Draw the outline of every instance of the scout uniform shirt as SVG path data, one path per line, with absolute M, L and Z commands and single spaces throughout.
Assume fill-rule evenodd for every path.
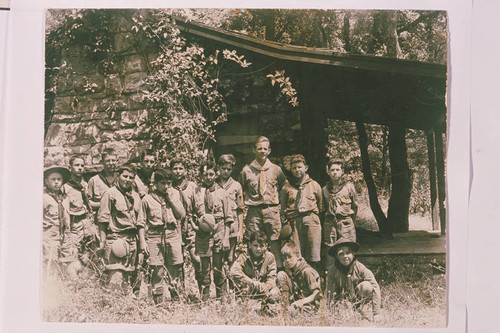
M 156 193 L 147 194 L 142 200 L 137 220 L 137 226 L 145 227 L 146 235 L 153 236 L 160 236 L 164 229 L 166 239 L 175 238 L 179 238 L 181 234 L 180 223 L 175 217 L 172 209 L 172 205 L 177 205 L 177 207 L 183 207 L 180 193 L 174 189 L 169 189 L 169 201 L 167 201 L 162 197 Z
M 230 272 L 231 276 L 241 288 L 245 286 L 252 285 L 252 281 L 255 280 L 262 283 L 270 290 L 277 287 L 276 284 L 277 273 L 276 262 L 273 254 L 269 251 L 265 251 L 262 257 L 258 259 L 252 259 L 252 257 L 248 251 L 241 253 L 232 266 Z M 256 290 L 255 293 L 262 294 L 265 290 Z
M 320 281 L 319 274 L 308 264 L 304 258 L 299 257 L 297 263 L 291 270 L 292 291 L 294 296 L 294 300 L 296 300 L 308 297 L 316 290 L 320 291 Z
M 375 315 L 380 313 L 381 296 L 380 288 L 372 272 L 361 263 L 355 259 L 349 267 L 344 267 L 337 261 L 330 267 L 327 276 L 326 288 L 327 304 L 334 300 L 348 299 L 355 302 L 356 298 L 355 287 L 365 280 L 373 286 L 373 314 Z
M 136 216 L 139 210 L 141 200 L 137 192 L 132 190 L 127 193 L 118 188 L 119 185 L 115 185 L 108 190 L 102 197 L 98 214 L 98 222 L 107 224 L 107 230 L 112 233 L 121 233 L 130 231 L 132 232 L 136 231 Z
M 243 201 L 243 196 L 241 184 L 230 177 L 224 185 L 221 184 L 220 179 L 217 180 L 217 185 L 225 190 L 227 194 L 229 200 L 229 204 L 231 207 L 232 214 L 234 222 L 230 226 L 230 237 L 237 237 L 239 229 L 238 216 L 238 211 L 242 212 L 244 208 Z
M 189 221 L 194 213 L 194 206 L 193 208 L 194 200 L 194 194 L 196 190 L 197 186 L 194 182 L 185 179 L 178 185 L 173 187 L 180 192 L 184 208 L 186 212 L 186 216 L 181 223 L 181 227 L 183 240 L 185 244 L 186 248 L 190 248 L 194 245 L 195 237 L 195 233 L 191 226 Z
M 64 261 L 69 261 L 73 260 L 72 256 L 74 255 L 70 246 L 68 240 L 64 240 L 64 234 L 61 233 L 70 226 L 69 209 L 69 201 L 66 195 L 60 191 L 56 194 L 44 188 L 43 199 L 43 232 L 42 247 L 44 260 L 52 261 L 56 261 L 60 258 Z
M 262 166 L 255 160 L 249 164 L 243 167 L 240 176 L 240 184 L 242 185 L 244 196 L 244 202 L 246 206 L 271 205 L 279 205 L 279 191 L 286 182 L 286 178 L 280 167 L 269 160 Z
M 213 238 L 213 250 L 216 252 L 229 249 L 229 234 L 225 232 L 226 230 L 225 226 L 233 222 L 233 218 L 227 194 L 225 190 L 215 184 L 208 188 L 200 186 L 196 189 L 193 197 L 194 201 L 192 205 L 195 215 L 200 218 L 203 214 L 211 214 L 215 218 L 216 224 L 213 234 L 201 231 L 197 231 L 195 241 L 196 249 L 196 253 L 201 256 L 211 256 L 212 242 Z
M 67 194 L 69 201 L 69 213 L 71 217 L 71 225 L 70 229 L 75 239 L 74 240 L 78 246 L 85 236 L 97 235 L 97 231 L 93 221 L 88 220 L 91 210 L 88 198 L 87 189 L 87 183 L 82 179 L 79 181 L 71 177 L 69 181 L 63 185 L 62 189 Z
M 347 217 L 352 215 L 356 212 L 352 208 L 356 206 L 356 193 L 354 185 L 351 182 L 342 180 L 339 186 L 333 188 L 332 184 L 329 180 L 327 183 L 322 189 L 326 212 L 327 215 L 341 217 Z
M 280 202 L 285 215 L 287 218 L 292 219 L 301 215 L 311 212 L 317 215 L 323 210 L 323 204 L 322 191 L 320 185 L 306 174 L 299 185 L 295 186 L 289 183 L 284 186 L 280 193 Z
M 89 182 L 88 183 L 88 194 L 90 199 L 96 202 L 100 202 L 105 192 L 109 190 L 114 184 L 110 184 L 107 179 L 104 175 L 102 171 L 96 175 L 90 178 Z

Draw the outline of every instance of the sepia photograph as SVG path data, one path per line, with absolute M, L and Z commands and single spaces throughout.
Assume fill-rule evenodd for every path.
M 44 46 L 44 130 L 43 209 L 41 225 L 41 318 L 44 322 L 196 325 L 301 326 L 417 328 L 444 328 L 448 327 L 447 214 L 448 72 L 448 12 L 435 10 L 285 9 L 213 8 L 85 9 L 45 9 Z

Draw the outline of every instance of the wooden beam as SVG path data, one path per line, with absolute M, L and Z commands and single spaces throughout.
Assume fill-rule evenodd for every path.
M 435 146 L 434 133 L 432 132 L 427 135 L 427 139 L 428 161 L 429 177 L 430 187 L 430 195 L 431 199 L 430 204 L 433 230 L 439 230 L 440 226 L 439 219 L 439 206 L 437 200 L 437 194 L 436 171 L 436 165 Z
M 427 63 L 382 57 L 363 55 L 354 55 L 346 53 L 336 53 L 331 50 L 299 46 L 290 45 L 259 39 L 242 34 L 211 27 L 197 22 L 189 21 L 179 17 L 173 16 L 174 21 L 180 31 L 229 45 L 235 47 L 247 50 L 279 59 L 299 62 L 320 64 L 357 69 L 418 76 L 419 77 L 430 77 L 446 79 L 447 75 L 447 66 L 441 64 Z
M 444 158 L 445 154 L 443 144 L 443 135 L 439 131 L 435 131 L 436 162 L 437 169 L 438 189 L 439 210 L 440 216 L 441 234 L 445 236 L 446 230 L 446 215 L 445 204 L 446 196 L 445 167 L 445 163 Z

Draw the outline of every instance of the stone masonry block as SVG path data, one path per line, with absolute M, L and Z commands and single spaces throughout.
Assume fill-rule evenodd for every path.
M 130 73 L 143 72 L 146 70 L 144 61 L 142 56 L 138 55 L 132 55 L 127 57 L 126 56 L 124 63 L 124 67 L 125 73 Z
M 120 78 L 118 74 L 113 74 L 105 78 L 105 91 L 108 95 L 111 94 L 121 94 L 123 87 L 122 88 L 122 83 Z
M 117 52 L 129 52 L 134 49 L 134 45 L 132 33 L 128 32 L 120 32 L 115 35 L 114 42 L 114 51 Z
M 147 78 L 147 74 L 146 73 L 138 72 L 140 73 L 136 73 L 130 74 L 125 76 L 125 86 L 124 91 L 127 92 L 136 92 L 140 90 L 145 84 L 145 79 Z
M 72 105 L 73 99 L 73 97 L 57 97 L 54 100 L 53 114 L 68 114 L 76 112 Z

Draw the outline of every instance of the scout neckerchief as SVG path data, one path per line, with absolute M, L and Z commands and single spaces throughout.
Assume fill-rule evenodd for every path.
M 167 207 L 167 203 L 164 196 L 159 194 L 156 192 L 152 193 L 151 194 L 152 198 L 161 204 L 162 221 L 164 225 L 164 227 L 168 227 L 170 224 L 168 218 Z
M 252 167 L 258 171 L 259 171 L 259 180 L 258 184 L 259 188 L 259 193 L 261 197 L 262 198 L 263 198 L 265 193 L 266 193 L 267 187 L 267 178 L 266 171 L 271 167 L 272 163 L 268 160 L 263 164 L 265 165 L 261 165 L 255 160 L 249 165 Z
M 91 211 L 90 205 L 88 199 L 87 193 L 85 189 L 82 185 L 81 183 L 82 179 L 78 179 L 72 175 L 71 176 L 69 180 L 66 184 L 70 186 L 81 193 L 82 199 L 84 204 L 88 211 Z
M 63 234 L 63 230 L 65 226 L 64 215 L 64 211 L 65 209 L 62 202 L 66 197 L 66 195 L 62 192 L 60 190 L 56 192 L 52 190 L 47 188 L 46 193 L 50 196 L 57 202 L 58 206 L 58 212 L 59 228 L 60 234 Z
M 112 183 L 109 182 L 105 174 L 104 170 L 100 172 L 99 171 L 98 175 L 103 182 L 110 188 L 116 183 L 116 176 Z
M 214 205 L 214 201 L 212 192 L 214 192 L 216 188 L 215 183 L 209 188 L 206 188 L 205 192 L 205 196 L 204 200 L 205 202 L 206 212 L 208 212 L 211 214 L 213 213 Z
M 341 278 L 341 289 L 345 292 L 350 296 L 354 296 L 355 292 L 352 276 L 356 259 L 357 258 L 354 258 L 350 265 L 346 267 L 346 266 L 342 265 L 338 260 L 335 260 L 335 264 L 339 270 L 342 274 L 342 277 L 346 277 L 345 278 L 347 285 L 342 285 L 343 278 L 342 280 Z
M 336 214 L 336 208 L 337 204 L 336 199 L 336 194 L 342 189 L 346 182 L 345 178 L 343 177 L 342 176 L 338 183 L 338 185 L 334 186 L 332 182 L 330 181 L 327 182 L 327 189 L 329 193 L 328 211 L 329 211 L 331 215 L 335 216 Z
M 217 179 L 216 183 L 222 188 L 225 190 L 228 190 L 231 186 L 234 181 L 235 180 L 231 177 L 229 177 L 224 185 L 222 183 L 220 179 L 221 178 Z
M 115 186 L 119 192 L 123 195 L 126 203 L 127 209 L 133 221 L 132 221 L 134 226 L 136 223 L 136 216 L 134 210 L 135 200 L 133 196 L 133 192 L 131 187 L 128 191 L 127 191 L 121 188 L 119 181 Z

